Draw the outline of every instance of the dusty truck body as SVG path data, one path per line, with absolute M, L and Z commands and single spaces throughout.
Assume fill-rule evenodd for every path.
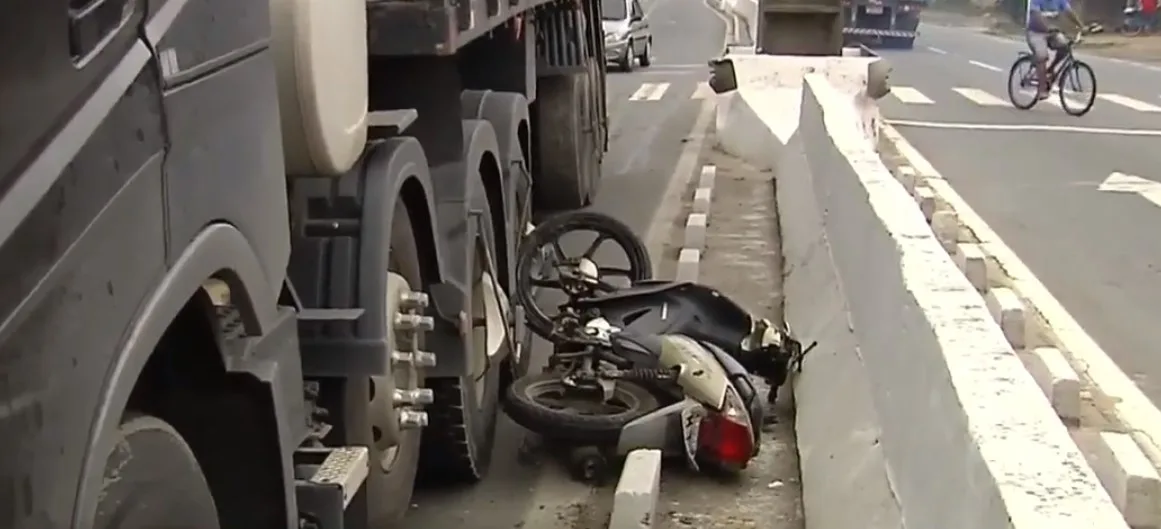
M 858 43 L 885 47 L 911 49 L 918 34 L 918 27 L 922 11 L 927 5 L 926 0 L 845 0 L 844 5 L 844 40 L 849 43 Z
M 532 212 L 581 207 L 594 195 L 606 142 L 603 51 L 599 2 L 527 0 L 413 1 L 315 0 L 17 0 L 7 4 L 0 31 L 12 45 L 0 58 L 0 441 L 0 526 L 11 529 L 296 528 L 328 529 L 382 527 L 406 511 L 416 478 L 476 482 L 486 473 L 494 434 L 499 386 L 528 359 L 518 344 L 520 308 L 506 305 L 513 251 Z

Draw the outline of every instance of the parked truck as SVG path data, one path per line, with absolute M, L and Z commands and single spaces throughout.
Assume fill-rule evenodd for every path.
M 918 33 L 918 28 L 921 14 L 927 3 L 926 0 L 844 0 L 844 25 L 843 32 L 845 42 L 894 48 L 912 49 Z
M 0 56 L 0 443 L 0 525 L 9 529 L 336 529 L 383 528 L 407 510 L 415 480 L 477 482 L 489 471 L 500 387 L 529 361 L 517 307 L 508 305 L 505 293 L 513 281 L 513 251 L 533 214 L 585 206 L 596 192 L 607 135 L 600 1 L 580 0 L 12 0 L 0 20 L 6 50 Z

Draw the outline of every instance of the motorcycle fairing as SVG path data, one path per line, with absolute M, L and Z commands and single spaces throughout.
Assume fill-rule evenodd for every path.
M 684 334 L 696 340 L 707 342 L 729 351 L 737 350 L 752 330 L 753 321 L 749 313 L 732 300 L 715 289 L 695 283 L 649 280 L 639 282 L 630 287 L 600 296 L 576 299 L 571 304 L 582 313 L 589 309 L 595 309 L 613 325 L 624 329 L 631 328 L 643 334 Z
M 671 368 L 680 366 L 681 370 L 676 381 L 686 396 L 709 406 L 715 410 L 720 410 L 724 405 L 725 393 L 730 383 L 730 377 L 725 365 L 705 346 L 689 337 L 678 334 L 670 334 L 661 336 L 660 361 L 662 367 Z

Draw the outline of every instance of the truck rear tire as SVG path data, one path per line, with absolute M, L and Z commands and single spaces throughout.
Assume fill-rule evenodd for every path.
M 369 452 L 370 468 L 365 484 L 367 517 L 370 527 L 383 527 L 401 518 L 409 508 L 418 466 L 422 432 L 419 428 L 402 430 L 399 434 L 399 443 L 391 447 L 384 447 L 379 439 L 388 434 L 382 430 L 393 426 L 379 424 L 384 418 L 373 416 L 378 398 L 392 399 L 392 391 L 377 391 L 371 378 L 357 379 L 328 379 L 323 382 L 323 394 L 336 394 L 341 398 L 342 428 L 331 433 L 342 438 L 327 437 L 326 444 L 366 446 Z M 402 276 L 411 288 L 417 290 L 422 287 L 418 247 L 407 207 L 400 199 L 394 206 L 388 258 L 388 270 Z M 416 384 L 421 388 L 424 384 L 424 379 L 420 371 Z M 342 384 L 341 390 L 326 389 L 331 384 Z M 323 407 L 332 408 L 332 404 L 324 400 Z M 421 350 L 423 345 L 421 332 L 419 336 Z
M 128 418 L 120 427 L 112 451 L 106 460 L 103 485 L 93 527 L 97 529 L 152 529 L 163 527 L 190 529 L 219 529 L 220 525 L 215 504 L 207 481 L 190 447 L 176 430 L 163 420 L 151 416 L 139 415 Z
M 491 463 L 498 413 L 501 364 L 488 362 L 486 357 L 464 358 L 465 373 L 457 377 L 428 379 L 428 387 L 434 391 L 435 401 L 427 407 L 431 422 L 424 432 L 420 477 L 425 482 L 476 483 L 485 476 Z M 487 319 L 488 307 L 484 305 L 485 288 L 500 288 L 497 277 L 485 282 L 484 246 L 492 256 L 496 255 L 493 238 L 481 233 L 471 251 L 472 295 L 471 306 L 466 308 L 472 327 L 464 340 L 471 341 L 469 355 L 486 354 L 487 343 L 494 337 L 485 334 L 477 336 L 481 319 Z M 490 210 L 481 188 L 472 206 L 483 213 L 484 230 L 493 230 Z M 482 338 L 485 343 L 481 344 L 477 338 Z M 476 373 L 477 369 L 483 369 L 483 373 Z
M 593 122 L 592 108 L 596 103 L 595 88 L 588 73 L 541 78 L 535 109 L 538 154 L 536 158 L 533 191 L 538 208 L 556 211 L 579 209 L 589 205 L 600 177 L 600 154 L 595 136 L 600 124 Z

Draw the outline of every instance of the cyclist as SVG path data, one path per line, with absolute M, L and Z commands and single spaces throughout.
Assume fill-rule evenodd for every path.
M 1035 59 L 1035 65 L 1038 77 L 1038 99 L 1045 99 L 1049 97 L 1050 83 L 1048 78 L 1050 51 L 1055 51 L 1052 62 L 1053 67 L 1064 58 L 1063 51 L 1067 43 L 1066 38 L 1055 23 L 1060 13 L 1066 13 L 1078 27 L 1084 27 L 1079 17 L 1072 8 L 1069 0 L 1030 0 L 1026 36 L 1027 43 Z

